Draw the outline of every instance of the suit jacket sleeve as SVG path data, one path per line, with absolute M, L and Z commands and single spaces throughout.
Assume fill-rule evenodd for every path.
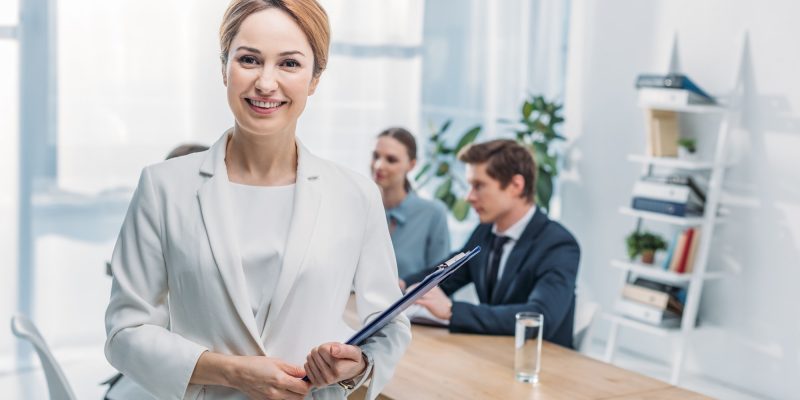
M 368 211 L 359 260 L 354 281 L 354 286 L 357 310 L 360 320 L 366 322 L 387 308 L 402 295 L 397 284 L 398 280 L 396 262 L 378 188 L 371 185 L 368 195 Z M 410 323 L 403 313 L 401 314 L 361 345 L 362 350 L 368 358 L 371 370 L 368 370 L 359 385 L 371 375 L 371 382 L 367 394 L 367 399 L 375 399 L 393 375 L 396 365 L 404 353 L 411 339 Z
M 206 348 L 168 330 L 169 321 L 167 272 L 162 249 L 162 222 L 158 203 L 149 170 L 145 168 L 142 173 L 139 183 L 130 205 L 112 256 L 113 281 L 110 300 L 105 316 L 107 339 L 105 345 L 105 356 L 114 367 L 141 385 L 159 399 L 183 399 L 197 360 Z
M 550 339 L 567 316 L 572 303 L 580 253 L 578 245 L 570 235 L 556 242 L 548 249 L 545 257 L 536 269 L 535 283 L 531 290 L 525 303 L 517 304 L 490 305 L 484 304 L 474 305 L 462 302 L 454 302 L 450 324 L 450 331 L 502 335 L 513 335 L 515 328 L 515 313 L 523 311 L 539 312 L 544 315 L 544 339 Z

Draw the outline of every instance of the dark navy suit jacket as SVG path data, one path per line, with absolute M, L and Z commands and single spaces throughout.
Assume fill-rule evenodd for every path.
M 505 335 L 514 335 L 515 325 L 515 314 L 522 311 L 534 311 L 544 315 L 544 339 L 566 347 L 572 347 L 575 300 L 575 285 L 580 255 L 579 245 L 571 234 L 560 224 L 549 219 L 544 213 L 537 209 L 508 257 L 503 274 L 496 286 L 492 298 L 488 298 L 487 281 L 488 258 L 491 246 L 491 224 L 481 224 L 473 232 L 463 249 L 470 250 L 476 246 L 481 246 L 482 251 L 439 286 L 449 295 L 467 284 L 474 283 L 480 301 L 478 305 L 454 301 L 449 328 L 451 332 Z M 408 277 L 407 283 L 411 284 L 422 280 L 432 269 Z

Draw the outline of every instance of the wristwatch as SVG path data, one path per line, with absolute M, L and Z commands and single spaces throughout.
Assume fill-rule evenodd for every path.
M 338 385 L 347 391 L 352 391 L 355 387 L 357 382 L 361 380 L 369 368 L 369 360 L 367 356 L 362 351 L 362 357 L 366 365 L 364 371 L 360 374 L 355 377 L 338 382 Z

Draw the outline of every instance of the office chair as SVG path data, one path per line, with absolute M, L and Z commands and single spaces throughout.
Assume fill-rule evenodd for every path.
M 16 337 L 29 341 L 34 347 L 39 357 L 43 370 L 44 370 L 50 396 L 50 400 L 77 400 L 61 368 L 49 349 L 47 344 L 39 332 L 34 323 L 24 316 L 20 315 L 14 315 L 11 320 L 11 327 L 12 331 Z
M 594 302 L 587 301 L 583 301 L 581 297 L 576 296 L 575 317 L 573 332 L 573 344 L 576 350 L 585 354 L 592 337 L 594 321 L 599 309 L 599 304 Z

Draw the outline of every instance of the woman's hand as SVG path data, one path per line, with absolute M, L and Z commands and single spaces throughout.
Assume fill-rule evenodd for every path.
M 279 359 L 260 356 L 242 356 L 235 358 L 233 372 L 230 380 L 233 387 L 244 393 L 251 399 L 295 399 L 299 400 L 303 399 L 312 386 L 301 379 L 307 374 L 302 368 L 287 363 Z
M 323 344 L 311 350 L 304 367 L 312 385 L 315 387 L 324 387 L 344 380 L 351 379 L 363 373 L 368 366 L 359 347 L 332 342 Z

